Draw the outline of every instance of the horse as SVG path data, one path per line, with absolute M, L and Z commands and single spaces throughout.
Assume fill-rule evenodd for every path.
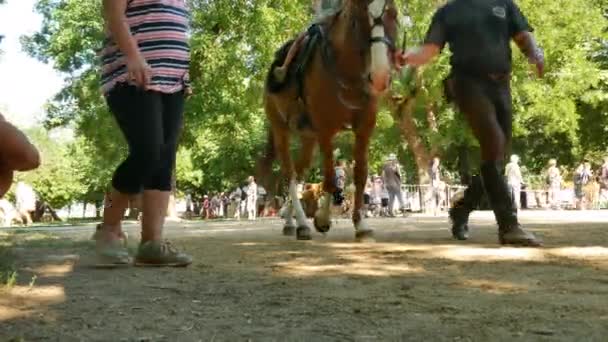
M 376 124 L 379 99 L 388 89 L 394 64 L 395 40 L 397 33 L 398 13 L 394 0 L 344 0 L 340 11 L 309 28 L 308 36 L 299 49 L 298 55 L 291 64 L 283 81 L 278 81 L 273 72 L 274 68 L 282 64 L 293 41 L 286 42 L 277 52 L 266 79 L 264 105 L 268 126 L 268 140 L 265 152 L 258 162 L 259 179 L 263 179 L 271 173 L 272 161 L 279 159 L 282 174 L 288 182 L 288 195 L 291 200 L 283 231 L 284 235 L 296 235 L 298 240 L 312 240 L 311 231 L 297 193 L 297 183 L 303 180 L 312 160 L 317 144 L 323 157 L 323 184 L 324 198 L 314 217 L 314 226 L 319 233 L 327 233 L 331 227 L 330 207 L 336 187 L 333 154 L 333 137 L 347 128 L 354 132 L 354 157 L 356 165 L 354 172 L 355 194 L 355 204 L 352 216 L 356 240 L 373 239 L 373 231 L 366 222 L 362 213 L 364 187 L 368 173 L 368 155 L 370 139 Z M 291 134 L 299 136 L 301 145 L 298 162 L 294 165 L 289 148 Z M 297 227 L 292 220 L 295 215 Z

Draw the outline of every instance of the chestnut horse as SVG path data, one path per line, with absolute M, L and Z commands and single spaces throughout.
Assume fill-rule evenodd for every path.
M 345 129 L 352 129 L 355 137 L 354 156 L 356 164 L 354 175 L 356 188 L 354 209 L 352 217 L 357 239 L 370 238 L 373 232 L 362 216 L 363 195 L 367 174 L 369 141 L 376 124 L 378 98 L 386 91 L 389 85 L 397 26 L 397 10 L 393 0 L 344 0 L 342 9 L 338 13 L 311 27 L 308 36 L 299 49 L 299 55 L 290 66 L 286 78 L 282 83 L 276 80 L 272 69 L 282 64 L 293 41 L 286 43 L 277 53 L 266 81 L 265 109 L 270 125 L 266 155 L 259 161 L 258 170 L 262 179 L 269 174 L 272 161 L 278 156 L 283 174 L 289 181 L 290 206 L 283 231 L 286 236 L 295 234 L 299 240 L 311 240 L 311 231 L 297 193 L 297 182 L 302 179 L 310 165 L 317 143 L 323 156 L 323 180 L 324 199 L 314 218 L 314 225 L 318 232 L 326 233 L 331 226 L 330 207 L 336 187 L 335 180 L 332 142 L 335 135 Z M 302 142 L 298 163 L 294 165 L 290 156 L 289 147 L 291 134 L 297 134 Z M 294 213 L 297 227 L 293 223 Z

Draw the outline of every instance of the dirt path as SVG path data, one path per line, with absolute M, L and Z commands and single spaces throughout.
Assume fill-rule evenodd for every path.
M 353 244 L 351 225 L 343 220 L 324 238 L 316 234 L 313 242 L 298 242 L 280 235 L 281 226 L 279 221 L 174 224 L 169 232 L 172 241 L 195 256 L 195 265 L 186 269 L 145 269 L 97 270 L 90 267 L 92 256 L 91 227 L 58 230 L 52 234 L 37 232 L 0 233 L 0 247 L 15 254 L 18 273 L 17 284 L 0 292 L 0 340 L 31 341 L 400 341 L 606 341 L 608 334 L 608 226 L 605 219 L 589 220 L 587 215 L 578 218 L 569 213 L 532 213 L 524 221 L 548 243 L 544 249 L 498 248 L 490 216 L 484 214 L 474 219 L 474 237 L 467 243 L 458 243 L 450 239 L 446 229 L 447 219 L 422 217 L 372 221 L 377 230 L 377 242 L 373 244 Z M 132 238 L 137 235 L 135 227 L 130 227 Z

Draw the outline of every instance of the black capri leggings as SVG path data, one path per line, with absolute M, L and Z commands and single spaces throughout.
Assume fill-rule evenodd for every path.
M 151 190 L 170 191 L 172 174 L 175 164 L 178 140 L 183 122 L 184 98 L 183 91 L 171 94 L 143 90 L 137 87 L 125 84 L 118 84 L 109 93 L 107 97 L 108 104 L 128 144 L 129 154 L 127 158 L 115 171 L 112 181 L 113 188 L 124 194 L 136 194 L 144 190 Z

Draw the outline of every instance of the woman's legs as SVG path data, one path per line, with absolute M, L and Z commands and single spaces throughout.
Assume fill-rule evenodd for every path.
M 192 261 L 191 257 L 178 251 L 167 243 L 163 242 L 163 230 L 172 188 L 172 178 L 176 157 L 178 140 L 180 135 L 183 122 L 184 96 L 183 91 L 172 94 L 161 94 L 162 107 L 161 131 L 162 143 L 159 150 L 160 156 L 154 168 L 154 172 L 148 177 L 144 179 L 143 185 L 144 189 L 143 202 L 142 239 L 136 258 L 136 264 L 144 266 L 188 266 Z
M 159 162 L 161 156 L 160 151 L 163 143 L 162 128 L 162 105 L 159 93 L 145 91 L 133 86 L 119 84 L 108 95 L 107 101 L 119 127 L 125 138 L 129 147 L 129 156 L 115 171 L 112 181 L 113 190 L 106 203 L 102 222 L 95 237 L 98 242 L 98 254 L 103 263 L 114 264 L 125 264 L 128 258 L 128 253 L 124 247 L 119 247 L 119 241 L 125 236 L 122 232 L 121 223 L 129 203 L 129 198 L 141 192 L 145 179 L 150 177 L 151 172 Z

